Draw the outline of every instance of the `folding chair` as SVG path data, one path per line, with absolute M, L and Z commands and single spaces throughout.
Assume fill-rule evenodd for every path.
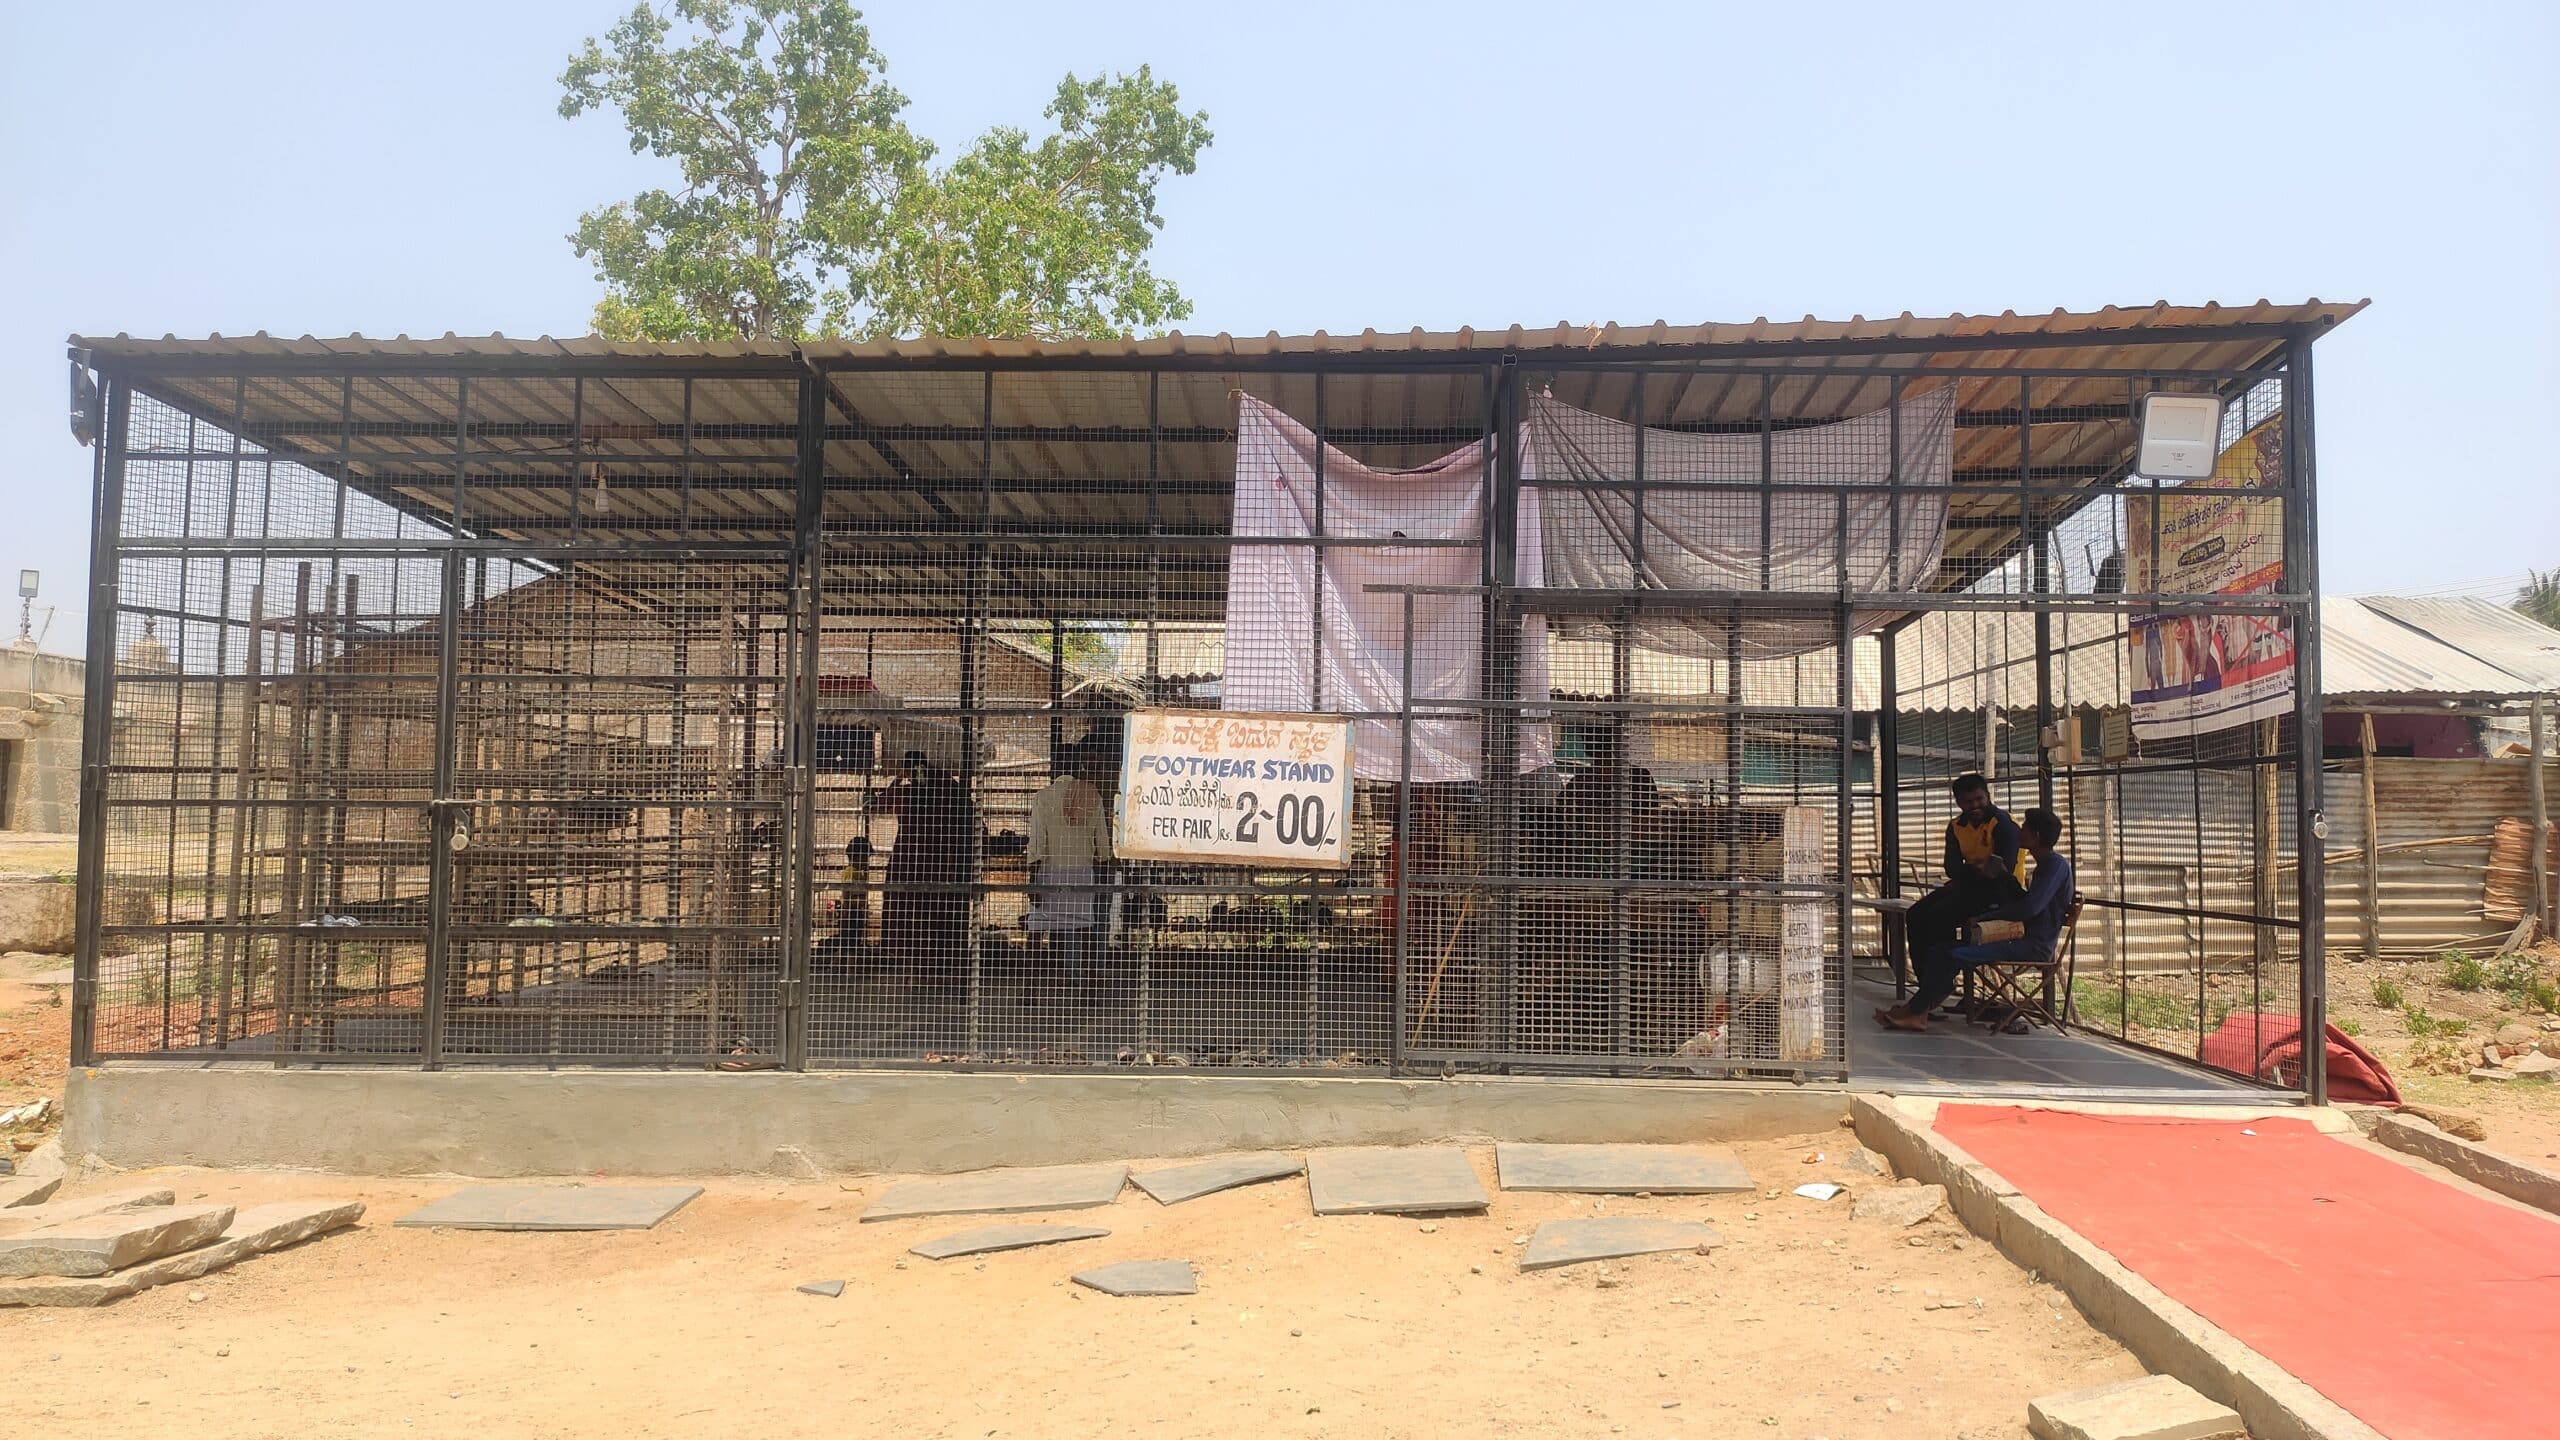
M 1974 987 L 1972 1020 L 2004 1032 L 2016 1020 L 2049 1025 L 2059 1033 L 2067 1033 L 2066 1015 L 2070 1012 L 2073 972 L 2076 968 L 2076 926 L 2086 900 L 2076 891 L 2065 914 L 2052 956 L 2042 961 L 1998 961 L 1973 966 L 1967 977 Z

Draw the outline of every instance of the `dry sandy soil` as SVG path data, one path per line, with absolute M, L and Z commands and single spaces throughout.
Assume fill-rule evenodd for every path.
M 1848 1197 L 1822 1205 L 1780 1193 L 1811 1179 L 1885 1183 L 1802 1156 L 1855 1148 L 1840 1131 L 1742 1148 L 1763 1192 L 1701 1199 L 1587 1199 L 1498 1193 L 1490 1218 L 1315 1220 L 1298 1179 L 1163 1209 L 1132 1189 L 1107 1210 L 1070 1213 L 1115 1233 L 1080 1245 L 937 1263 L 904 1255 L 906 1246 L 976 1221 L 857 1222 L 864 1201 L 889 1182 L 710 1182 L 705 1196 L 651 1233 L 541 1236 L 395 1230 L 388 1222 L 455 1183 L 177 1170 L 87 1177 L 72 1195 L 164 1176 L 186 1200 L 355 1195 L 370 1207 L 361 1229 L 94 1312 L 0 1311 L 0 1433 L 231 1436 L 690 1436 L 717 1433 L 896 1437 L 1139 1436 L 1907 1437 L 2018 1440 L 2030 1397 L 2140 1373 L 2136 1362 L 2040 1283 L 1941 1216 L 1908 1233 L 1850 1219 Z M 2334 965 L 2334 1010 L 2392 1065 L 2411 1095 L 2482 1114 L 2494 1146 L 2533 1160 L 2560 1160 L 2560 1086 L 2479 1084 L 2422 1073 L 2430 1038 L 2410 1035 L 2406 1007 L 2494 1032 L 2501 997 L 2446 988 L 2440 961 L 2364 963 Z M 1607 1266 L 1521 1275 L 1514 1240 L 1541 1219 L 1598 1213 L 1708 1219 L 1729 1239 L 1713 1256 L 1659 1256 Z M 68 994 L 35 978 L 65 967 L 60 957 L 0 956 L 0 1106 L 60 1091 L 68 1050 Z M 1070 1270 L 1127 1258 L 1190 1258 L 1200 1266 L 1201 1294 L 1178 1300 L 1111 1300 L 1064 1283 Z M 796 1294 L 798 1282 L 846 1279 L 841 1300 Z M 2401 986 L 2401 1009 L 2374 1002 L 2375 978 Z
M 362 1228 L 96 1311 L 0 1311 L 0 1353 L 12 1357 L 0 1400 L 11 1433 L 227 1436 L 686 1436 L 712 1433 L 853 1436 L 1735 1436 L 2017 1439 L 2030 1397 L 2141 1373 L 2138 1364 L 2066 1303 L 1942 1215 L 1908 1232 L 1850 1218 L 1848 1196 L 1822 1205 L 1790 1195 L 1603 1199 L 1500 1193 L 1482 1218 L 1312 1218 L 1303 1179 L 1253 1187 L 1167 1208 L 1130 1189 L 1112 1207 L 1057 1216 L 1110 1228 L 1101 1241 L 937 1263 L 905 1255 L 906 1247 L 977 1220 L 858 1221 L 863 1202 L 888 1182 L 710 1182 L 707 1194 L 650 1233 L 539 1235 L 397 1230 L 388 1223 L 452 1183 L 170 1170 L 91 1178 L 77 1192 L 166 1178 L 185 1200 L 358 1194 L 370 1207 Z M 1540 1219 L 1597 1213 L 1708 1218 L 1729 1240 L 1719 1250 L 1533 1274 L 1518 1273 L 1515 1240 Z M 1110 1299 L 1065 1283 L 1071 1270 L 1128 1258 L 1192 1258 L 1201 1293 L 1182 1299 Z M 1801 1157 L 1849 1140 L 1840 1132 L 1742 1148 L 1765 1193 L 1823 1177 L 1886 1184 Z M 846 1279 L 840 1300 L 795 1293 L 800 1281 Z M 1475 1154 L 1490 1190 L 1491 1153 Z
M 2450 986 L 2444 957 L 2371 961 L 2340 955 L 2330 961 L 2331 1018 L 2389 1066 L 2406 1099 L 2467 1111 L 2482 1118 L 2491 1147 L 2548 1169 L 2560 1160 L 2560 1087 L 2545 1079 L 2478 1083 L 2467 1078 L 2482 1045 L 2504 1025 L 2521 1022 L 2547 1036 L 2560 1033 L 2543 1028 L 2553 1017 L 2492 987 L 2466 991 Z M 2560 979 L 2560 945 L 2546 940 L 2529 952 L 2538 974 L 2546 980 Z M 2397 995 L 2397 1005 L 2384 1005 L 2376 998 Z

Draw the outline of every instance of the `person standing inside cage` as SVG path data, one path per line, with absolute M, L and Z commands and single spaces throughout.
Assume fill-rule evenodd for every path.
M 1979 773 L 1967 773 L 1952 781 L 1951 792 L 1960 812 L 1945 827 L 1942 851 L 1943 882 L 1914 904 L 1906 920 L 1909 950 L 1916 962 L 1925 965 L 1933 952 L 1956 944 L 1961 926 L 1970 918 L 2014 898 L 2024 890 L 2027 871 L 2022 835 L 2018 825 L 1992 801 L 1988 781 Z
M 1053 779 L 1030 803 L 1025 857 L 1034 891 L 1027 926 L 1033 934 L 1046 937 L 1065 955 L 1072 980 L 1082 982 L 1103 948 L 1108 920 L 1106 876 L 1111 856 L 1110 811 L 1096 778 L 1103 773 L 1099 750 L 1088 738 L 1067 749 Z
M 929 763 L 923 750 L 910 750 L 903 756 L 906 773 L 877 802 L 898 824 L 885 870 L 883 887 L 882 948 L 891 964 L 919 980 L 951 988 L 966 971 L 968 833 L 972 822 L 966 793 L 956 778 Z
M 1935 946 L 1919 952 L 1914 992 L 1898 1006 L 1878 1007 L 1873 1016 L 1885 1028 L 1917 1032 L 1926 1030 L 1928 1013 L 1951 995 L 1964 971 L 1986 963 L 2046 963 L 2054 960 L 2076 894 L 2074 867 L 2057 848 L 2063 830 L 2059 818 L 2051 809 L 2029 809 L 2020 828 L 2025 849 L 2035 862 L 2032 882 L 2021 892 L 1971 918 L 1976 922 L 2009 921 L 2018 924 L 2022 932 L 2017 938 Z
M 1652 830 L 1661 796 L 1649 769 L 1625 764 L 1625 736 L 1614 727 L 1594 733 L 1589 767 L 1566 781 L 1558 800 L 1564 868 L 1573 873 L 1608 874 L 1617 867 L 1617 848 L 1622 840 L 1631 847 Z

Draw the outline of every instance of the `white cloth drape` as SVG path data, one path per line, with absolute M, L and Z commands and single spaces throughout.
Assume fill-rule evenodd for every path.
M 1637 426 L 1534 397 L 1522 430 L 1517 584 L 1526 589 L 1769 591 L 1818 597 L 1800 613 L 1642 614 L 1634 623 L 1635 646 L 1676 657 L 1762 659 L 1826 648 L 1839 639 L 1829 600 L 1844 584 L 1851 595 L 1927 589 L 1944 552 L 1956 397 L 1946 385 L 1901 405 L 1898 464 L 1892 410 L 1767 436 L 1767 477 L 1779 484 L 1827 488 L 1764 491 L 1762 435 L 1643 430 L 1642 586 L 1635 576 L 1637 513 L 1629 486 L 1637 478 Z M 1324 537 L 1443 544 L 1299 545 L 1316 534 L 1317 442 L 1310 431 L 1263 401 L 1240 398 L 1222 700 L 1225 709 L 1354 714 L 1354 773 L 1372 781 L 1403 778 L 1398 720 L 1404 697 L 1404 589 L 1431 586 L 1475 592 L 1413 596 L 1413 726 L 1412 780 L 1427 783 L 1476 779 L 1481 718 L 1473 709 L 1430 716 L 1434 701 L 1466 706 L 1480 699 L 1483 524 L 1490 467 L 1481 441 L 1409 470 L 1376 469 L 1323 447 Z M 1549 622 L 1533 614 L 1520 621 L 1521 770 L 1552 761 L 1552 733 L 1534 704 L 1550 696 Z M 1854 608 L 1851 629 L 1863 634 L 1895 617 L 1889 609 Z M 1881 486 L 1895 478 L 1938 493 L 1855 495 L 1855 487 Z M 1559 634 L 1605 637 L 1605 621 L 1558 621 Z
M 1901 404 L 1899 474 L 1902 485 L 1936 487 L 1941 494 L 1848 495 L 1843 533 L 1842 489 L 1780 490 L 1770 494 L 1765 547 L 1762 514 L 1763 438 L 1759 433 L 1701 434 L 1647 427 L 1643 433 L 1642 589 L 1792 592 L 1827 598 L 1845 587 L 1850 594 L 1922 590 L 1933 581 L 1944 549 L 1955 399 L 1952 386 L 1942 386 Z M 1544 572 L 1553 586 L 1609 590 L 1639 589 L 1634 573 L 1637 511 L 1631 489 L 1560 488 L 1562 481 L 1633 484 L 1637 470 L 1637 426 L 1535 396 L 1528 406 L 1524 484 L 1549 483 L 1539 500 Z M 1881 487 L 1894 476 L 1895 416 L 1887 408 L 1833 423 L 1779 431 L 1768 437 L 1768 477 L 1780 486 Z M 1639 616 L 1631 639 L 1640 647 L 1682 657 L 1721 658 L 1732 639 L 1747 659 L 1785 656 L 1836 644 L 1836 622 L 1824 612 L 1786 618 L 1743 610 L 1738 616 Z M 1866 634 L 1899 612 L 1861 608 L 1853 613 L 1853 632 Z M 1606 636 L 1605 623 L 1588 622 L 1564 634 Z
M 1250 396 L 1240 398 L 1228 593 L 1224 709 L 1360 715 L 1351 736 L 1356 777 L 1390 781 L 1402 778 L 1399 722 L 1404 686 L 1404 595 L 1372 587 L 1479 587 L 1489 467 L 1481 441 L 1409 471 L 1371 468 L 1327 445 L 1322 452 L 1325 537 L 1452 542 L 1447 544 L 1316 546 L 1251 542 L 1308 539 L 1315 531 L 1317 444 L 1313 433 L 1268 404 Z M 1473 703 L 1480 697 L 1482 595 L 1414 595 L 1413 690 L 1418 715 L 1436 702 Z M 1472 780 L 1478 774 L 1480 719 L 1472 709 L 1414 721 L 1412 781 L 1424 783 Z M 1536 700 L 1549 694 L 1544 620 L 1531 616 L 1521 621 L 1519 694 Z M 1544 584 L 1536 492 L 1524 490 L 1519 502 L 1519 584 Z M 1533 716 L 1521 731 L 1521 769 L 1537 769 L 1552 758 L 1549 730 Z M 1320 586 L 1322 645 L 1317 643 Z

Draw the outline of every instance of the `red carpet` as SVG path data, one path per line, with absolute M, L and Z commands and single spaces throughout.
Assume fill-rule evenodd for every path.
M 2474 1440 L 2491 1436 L 2560 1435 L 2560 1221 L 2490 1203 L 2316 1132 L 2307 1120 L 2193 1121 L 2095 1116 L 2009 1107 L 1942 1105 L 1935 1128 L 2005 1178 L 2068 1227 L 2394 1440 Z

